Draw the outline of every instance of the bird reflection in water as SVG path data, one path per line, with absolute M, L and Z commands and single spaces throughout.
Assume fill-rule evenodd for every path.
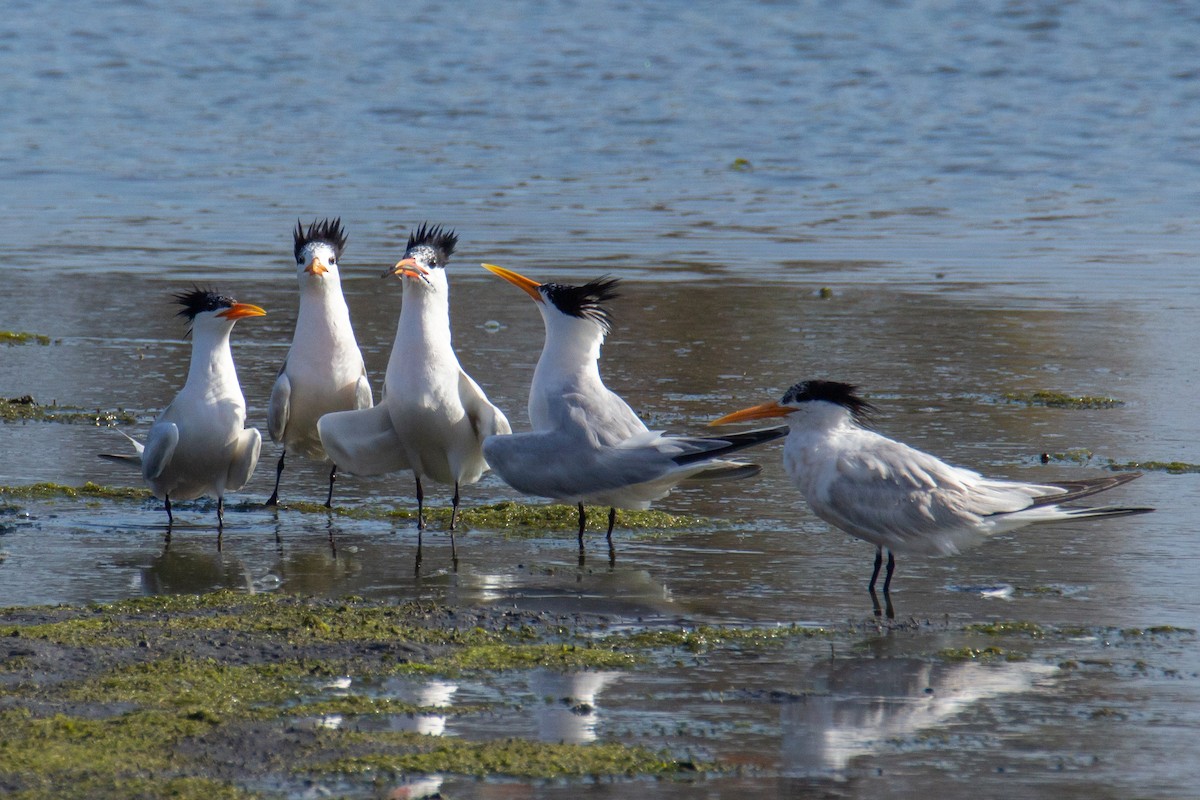
M 621 677 L 623 673 L 608 671 L 595 671 L 566 673 L 549 670 L 535 670 L 530 677 L 530 686 L 533 693 L 545 701 L 533 708 L 541 741 L 571 744 L 585 744 L 596 740 L 600 717 L 597 707 L 597 696 L 607 687 Z
M 985 664 L 977 662 L 943 663 L 911 658 L 855 658 L 827 661 L 808 673 L 810 692 L 781 706 L 781 768 L 789 776 L 845 778 L 853 760 L 885 751 L 921 731 L 935 728 L 977 703 L 1000 696 L 1030 692 L 1057 671 L 1053 666 L 1028 662 Z

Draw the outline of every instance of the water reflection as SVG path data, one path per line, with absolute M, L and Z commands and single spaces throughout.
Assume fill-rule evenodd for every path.
M 802 696 L 781 706 L 780 717 L 782 729 L 781 758 L 784 775 L 845 777 L 854 759 L 898 747 L 919 732 L 935 728 L 972 705 L 997 696 L 1029 692 L 1037 683 L 1057 671 L 1051 666 L 1026 661 L 997 664 L 931 662 L 911 657 L 837 659 L 822 663 L 807 674 L 809 690 Z
M 384 696 L 409 703 L 427 709 L 445 709 L 451 707 L 453 699 L 459 688 L 457 684 L 446 680 L 436 679 L 420 682 L 402 679 L 392 679 L 384 683 L 382 690 Z M 423 711 L 418 713 L 388 716 L 387 729 L 397 731 L 413 732 L 424 735 L 440 736 L 445 733 L 447 714 L 435 711 Z
M 165 544 L 162 551 L 140 570 L 140 588 L 144 594 L 200 594 L 220 589 L 237 589 L 252 593 L 255 588 L 251 572 L 240 559 L 219 551 L 208 541 L 179 541 Z
M 597 707 L 597 696 L 607 687 L 622 677 L 622 673 L 609 671 L 597 671 L 566 673 L 550 670 L 536 670 L 529 676 L 530 689 L 542 702 L 534 706 L 533 712 L 537 725 L 537 735 L 542 741 L 575 744 L 585 744 L 597 740 L 597 727 L 602 718 Z

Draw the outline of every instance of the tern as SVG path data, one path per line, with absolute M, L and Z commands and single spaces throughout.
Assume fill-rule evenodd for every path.
M 230 333 L 237 319 L 266 315 L 259 306 L 242 303 L 211 290 L 196 288 L 175 294 L 176 301 L 184 307 L 179 316 L 187 317 L 193 341 L 191 360 L 186 382 L 171 404 L 161 412 L 150 429 L 145 446 L 129 437 L 136 451 L 134 455 L 101 454 L 102 458 L 139 467 L 154 496 L 165 502 L 169 525 L 173 520 L 171 500 L 189 500 L 204 496 L 217 496 L 218 529 L 223 526 L 223 497 L 226 490 L 238 491 L 250 480 L 258 460 L 262 441 L 259 430 L 244 427 L 246 410 L 230 347 Z
M 722 437 L 688 437 L 651 431 L 625 401 L 602 383 L 598 364 L 602 344 L 612 325 L 606 302 L 615 299 L 618 279 L 604 276 L 580 286 L 538 282 L 501 267 L 483 263 L 484 268 L 522 289 L 535 301 L 544 321 L 545 342 L 533 376 L 527 407 L 533 432 L 486 439 L 483 453 L 496 473 L 517 491 L 578 506 L 580 550 L 586 525 L 585 504 L 609 506 L 607 538 L 610 544 L 618 508 L 645 509 L 685 480 L 746 478 L 760 473 L 759 465 L 724 459 L 730 453 L 788 435 L 786 425 Z
M 348 239 L 339 219 L 314 222 L 305 230 L 299 220 L 293 235 L 295 260 L 300 293 L 300 304 L 293 341 L 272 389 L 268 412 L 268 431 L 273 442 L 284 444 L 277 466 L 274 491 L 265 504 L 277 506 L 280 480 L 288 451 L 299 452 L 307 458 L 325 462 L 329 460 L 318 435 L 317 420 L 325 414 L 336 411 L 371 408 L 373 400 L 364 362 L 351 325 L 349 311 L 342 293 L 338 263 Z M 337 466 L 334 462 L 330 472 L 326 507 L 331 507 Z
M 853 384 L 812 379 L 793 385 L 778 403 L 770 402 L 737 411 L 714 420 L 710 425 L 784 417 L 790 429 L 783 453 L 784 468 L 818 518 L 877 547 L 869 589 L 873 595 L 885 548 L 889 551 L 883 593 L 888 595 L 895 566 L 894 554 L 953 555 L 991 536 L 1037 523 L 1146 513 L 1154 509 L 1130 507 L 1075 507 L 1061 505 L 1122 485 L 1142 475 L 1136 471 L 1080 481 L 1033 483 L 988 478 L 976 472 L 947 464 L 934 456 L 865 428 L 874 407 L 862 398 Z
M 480 446 L 488 436 L 509 434 L 512 430 L 504 413 L 489 401 L 481 387 L 461 368 L 451 342 L 446 264 L 458 241 L 456 233 L 424 224 L 410 235 L 404 257 L 384 273 L 383 277 L 397 276 L 403 281 L 403 302 L 385 378 L 385 390 L 380 405 L 370 409 L 325 414 L 318 422 L 319 435 L 328 455 L 345 471 L 357 475 L 376 475 L 405 470 L 414 471 L 418 509 L 418 529 L 424 529 L 422 478 L 454 486 L 450 529 L 455 529 L 462 486 L 476 482 L 488 467 Z

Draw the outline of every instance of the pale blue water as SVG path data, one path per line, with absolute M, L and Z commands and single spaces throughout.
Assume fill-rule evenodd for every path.
M 607 380 L 658 426 L 692 431 L 720 413 L 775 397 L 800 377 L 858 381 L 882 407 L 881 430 L 983 471 L 1034 478 L 1091 476 L 1098 466 L 1039 465 L 1037 454 L 1084 448 L 1104 459 L 1200 462 L 1199 386 L 1200 10 L 1187 3 L 350 3 L 215 2 L 158 7 L 143 3 L 9 3 L 0 30 L 0 209 L 5 253 L 0 328 L 50 334 L 57 345 L 0 348 L 0 396 L 137 412 L 139 434 L 180 384 L 188 347 L 167 297 L 192 279 L 219 284 L 271 313 L 238 325 L 234 347 L 253 422 L 264 429 L 266 397 L 295 320 L 290 230 L 298 219 L 340 215 L 349 229 L 345 287 L 375 385 L 380 385 L 399 305 L 399 288 L 379 281 L 412 226 L 426 219 L 456 227 L 463 238 L 451 269 L 455 337 L 463 362 L 519 427 L 542 328 L 526 296 L 477 269 L 486 259 L 543 280 L 580 280 L 608 272 L 628 280 L 602 366 Z M 872 640 L 844 663 L 793 648 L 749 665 L 717 654 L 662 675 L 626 674 L 594 689 L 596 713 L 567 734 L 535 715 L 493 721 L 506 732 L 663 742 L 760 767 L 752 776 L 652 788 L 662 796 L 972 791 L 983 796 L 1194 796 L 1191 765 L 1200 706 L 1194 636 L 1133 652 L 1102 640 L 1044 644 L 1029 661 L 980 673 L 931 664 L 936 635 Z M 722 519 L 714 528 L 653 540 L 620 538 L 617 566 L 576 570 L 573 537 L 509 541 L 488 530 L 465 534 L 455 575 L 439 534 L 426 537 L 424 576 L 413 575 L 414 531 L 255 510 L 234 512 L 221 554 L 211 544 L 210 507 L 185 508 L 172 548 L 163 550 L 161 510 L 48 502 L 0 517 L 0 604 L 80 602 L 221 587 L 523 605 L 685 621 L 830 624 L 866 618 L 870 547 L 832 532 L 803 509 L 769 447 L 760 481 L 675 493 L 661 508 Z M 1123 490 L 1119 501 L 1159 506 L 1156 514 L 1119 523 L 1054 527 L 992 543 L 955 559 L 902 561 L 896 598 L 900 614 L 937 621 L 1028 620 L 1051 626 L 1196 626 L 1198 476 L 1151 473 Z M 120 445 L 114 432 L 65 425 L 0 426 L 0 483 L 136 483 L 93 455 Z M 1115 396 L 1126 405 L 1102 412 L 999 405 L 999 394 L 1042 389 Z M 343 503 L 408 501 L 405 477 L 338 484 Z M 318 498 L 324 469 L 293 459 L 285 476 L 284 498 Z M 541 691 L 521 676 L 463 689 L 455 702 Z M 277 451 L 266 445 L 256 479 L 235 501 L 268 495 Z M 463 493 L 469 504 L 513 496 L 491 477 Z M 921 705 L 920 681 L 965 694 L 963 701 Z M 1006 584 L 1041 589 L 992 600 L 961 588 Z M 805 709 L 763 701 L 774 691 L 822 696 Z M 662 735 L 680 723 L 713 727 L 702 741 Z M 490 785 L 449 779 L 453 797 L 486 796 Z M 575 785 L 532 787 L 535 797 L 574 796 Z M 1071 660 L 1093 664 L 1075 674 L 1037 669 Z M 471 719 L 449 720 L 449 733 L 478 734 Z M 1099 704 L 1124 716 L 1089 717 Z

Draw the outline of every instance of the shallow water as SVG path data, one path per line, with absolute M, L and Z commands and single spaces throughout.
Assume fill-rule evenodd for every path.
M 388 8 L 359 2 L 332 8 L 210 2 L 168 14 L 131 2 L 62 11 L 27 3 L 0 38 L 7 116 L 0 133 L 0 197 L 8 256 L 0 328 L 49 334 L 56 343 L 0 348 L 0 396 L 136 413 L 139 434 L 182 382 L 189 346 L 167 298 L 192 280 L 216 283 L 271 313 L 237 325 L 234 351 L 254 423 L 265 429 L 265 401 L 292 332 L 296 304 L 289 229 L 297 217 L 342 215 L 350 232 L 344 286 L 377 391 L 399 311 L 399 286 L 375 277 L 398 256 L 409 227 L 425 219 L 456 226 L 463 237 L 451 268 L 454 335 L 463 363 L 520 429 L 542 325 L 526 296 L 477 268 L 486 259 L 544 280 L 576 281 L 608 272 L 627 279 L 602 364 L 605 378 L 657 427 L 694 432 L 717 414 L 776 397 L 801 377 L 858 382 L 879 406 L 882 431 L 988 473 L 1039 480 L 1091 476 L 1108 461 L 1200 461 L 1195 355 L 1200 349 L 1195 208 L 1199 25 L 1194 10 L 1162 4 L 761 4 L 733 9 L 581 4 Z M 1198 476 L 1150 472 L 1113 500 L 1159 507 L 1151 516 L 1022 531 L 952 559 L 901 559 L 894 598 L 899 616 L 953 626 L 996 619 L 1084 629 L 1088 635 L 1027 642 L 1028 662 L 948 665 L 932 657 L 939 635 L 864 634 L 861 651 L 836 658 L 800 644 L 754 658 L 723 655 L 683 660 L 673 672 L 583 676 L 584 688 L 534 685 L 567 677 L 518 674 L 457 687 L 448 704 L 483 696 L 590 696 L 593 713 L 493 719 L 493 733 L 648 741 L 745 765 L 743 775 L 643 787 L 661 797 L 938 791 L 1083 797 L 1194 794 L 1188 767 L 1200 713 L 1194 636 L 1143 646 L 1106 638 L 1107 629 L 1196 624 Z M 169 549 L 158 506 L 39 500 L 0 516 L 0 605 L 91 601 L 218 588 L 412 598 L 610 613 L 616 622 L 835 623 L 868 620 L 871 549 L 812 518 L 784 479 L 776 446 L 763 449 L 759 480 L 675 492 L 660 508 L 712 518 L 704 528 L 655 536 L 619 532 L 613 566 L 596 534 L 581 568 L 570 533 L 524 540 L 481 529 L 459 536 L 457 573 L 440 530 L 425 535 L 419 573 L 413 528 L 236 506 L 218 553 L 208 503 L 184 508 Z M 0 482 L 135 485 L 134 478 L 93 455 L 122 445 L 116 433 L 82 425 L 30 424 L 0 427 Z M 1074 410 L 1003 404 L 1001 394 L 1045 389 L 1124 400 L 1118 409 Z M 340 480 L 339 503 L 411 502 L 410 477 Z M 320 500 L 326 470 L 293 458 L 284 477 L 283 499 Z M 233 501 L 265 499 L 278 451 L 268 444 L 253 483 Z M 514 496 L 491 476 L 463 493 L 472 505 Z M 499 787 L 452 779 L 438 785 L 455 796 L 487 796 Z M 1095 464 L 1039 463 L 1039 454 L 1091 450 Z M 490 723 L 450 717 L 441 732 L 471 736 Z M 533 796 L 573 796 L 580 786 L 535 785 Z M 600 783 L 590 793 L 620 795 L 629 787 Z

